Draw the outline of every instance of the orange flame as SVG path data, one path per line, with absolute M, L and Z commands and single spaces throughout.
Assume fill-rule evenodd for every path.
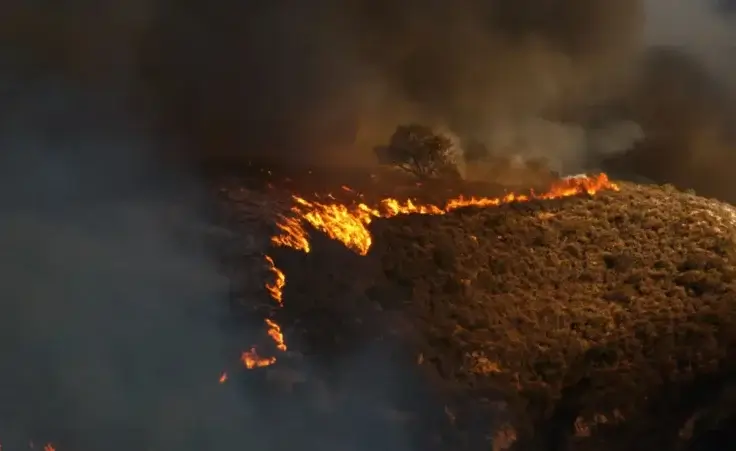
M 283 298 L 283 289 L 286 283 L 286 278 L 284 272 L 279 269 L 275 264 L 273 260 L 270 256 L 266 255 L 265 258 L 269 266 L 269 270 L 274 274 L 275 280 L 273 283 L 267 283 L 265 287 L 271 296 L 281 307 Z
M 306 232 L 304 231 L 299 218 L 282 216 L 276 225 L 281 231 L 279 235 L 274 235 L 271 239 L 272 244 L 283 247 L 287 247 L 302 251 L 306 253 L 310 253 L 310 244 Z M 296 212 L 292 207 L 292 212 L 298 213 L 298 209 Z
M 259 368 L 269 366 L 276 362 L 276 357 L 263 357 L 259 356 L 254 346 L 249 351 L 243 352 L 241 356 L 241 360 L 247 369 Z
M 277 349 L 281 351 L 286 351 L 287 349 L 282 332 L 280 326 L 273 321 L 269 319 L 265 319 L 266 324 L 269 328 L 268 331 L 268 335 L 273 339 L 276 344 Z
M 388 198 L 381 201 L 374 208 L 361 202 L 348 205 L 336 202 L 334 196 L 327 196 L 332 202 L 309 201 L 299 196 L 293 196 L 294 205 L 291 209 L 292 216 L 281 216 L 276 225 L 280 232 L 271 238 L 272 244 L 302 251 L 307 253 L 311 250 L 308 233 L 305 227 L 306 223 L 361 255 L 366 255 L 372 244 L 372 238 L 367 226 L 376 218 L 388 218 L 404 214 L 416 214 L 439 215 L 464 207 L 489 207 L 516 202 L 524 202 L 536 199 L 545 200 L 587 194 L 592 195 L 602 190 L 619 190 L 618 186 L 610 181 L 605 173 L 593 177 L 585 176 L 570 177 L 556 182 L 546 193 L 510 194 L 495 198 L 472 197 L 468 198 L 460 197 L 450 200 L 442 207 L 430 204 L 420 204 L 410 200 L 402 202 L 396 199 Z M 265 285 L 271 297 L 281 306 L 283 305 L 283 292 L 286 282 L 286 277 L 283 271 L 278 268 L 270 256 L 264 256 L 276 280 Z M 241 359 L 247 369 L 270 366 L 276 362 L 276 357 L 262 357 L 257 354 L 256 347 L 252 347 L 249 351 L 243 353 Z M 280 326 L 272 320 L 266 318 L 267 332 L 279 351 L 287 350 Z M 354 193 L 350 187 L 342 186 L 342 191 Z M 220 382 L 228 379 L 224 372 Z
M 544 200 L 587 194 L 592 195 L 602 190 L 619 190 L 618 186 L 610 181 L 605 173 L 592 177 L 580 176 L 563 179 L 555 183 L 548 192 L 539 195 L 532 192 L 528 194 L 517 194 L 511 193 L 501 197 L 493 198 L 476 197 L 451 199 L 442 207 L 430 204 L 420 204 L 410 200 L 404 202 L 391 198 L 383 199 L 375 208 L 361 202 L 351 205 L 310 201 L 298 196 L 292 196 L 295 204 L 291 211 L 294 216 L 281 218 L 278 227 L 281 233 L 272 238 L 272 244 L 289 247 L 306 252 L 310 250 L 308 234 L 303 224 L 307 223 L 348 247 L 361 255 L 366 255 L 372 244 L 372 238 L 367 227 L 375 218 L 388 218 L 404 214 L 420 214 L 441 215 L 456 209 L 467 207 L 488 207 L 515 202 L 523 202 L 535 199 Z

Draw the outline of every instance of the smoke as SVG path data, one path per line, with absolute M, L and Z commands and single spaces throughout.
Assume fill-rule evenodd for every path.
M 145 135 L 114 106 L 119 98 L 49 75 L 33 77 L 19 63 L 4 56 L 3 88 L 13 95 L 4 96 L 0 129 L 0 197 L 3 207 L 0 215 L 1 281 L 0 328 L 3 332 L 0 395 L 0 443 L 8 450 L 27 449 L 31 441 L 39 448 L 48 440 L 61 449 L 225 449 L 249 414 L 247 403 L 216 383 L 220 372 L 228 366 L 228 340 L 221 326 L 226 310 L 227 285 L 211 259 L 195 241 L 181 242 L 182 233 L 204 222 L 196 208 L 195 185 L 156 172 Z M 179 203 L 166 186 L 173 182 L 189 205 Z
M 644 1 L 647 19 L 644 36 L 646 50 L 639 69 L 637 83 L 623 101 L 632 118 L 642 126 L 648 137 L 636 149 L 611 161 L 611 166 L 625 173 L 637 173 L 655 181 L 673 183 L 683 188 L 693 188 L 700 194 L 718 197 L 732 202 L 736 201 L 736 193 L 731 182 L 731 169 L 736 162 L 734 134 L 734 74 L 734 25 L 732 13 L 734 3 L 730 1 L 699 2 L 688 0 L 670 2 Z
M 602 165 L 618 173 L 668 181 L 724 197 L 732 196 L 723 172 L 731 163 L 731 112 L 733 84 L 732 7 L 728 1 L 662 0 L 573 0 L 413 1 L 319 0 L 308 4 L 294 0 L 202 3 L 194 0 L 138 0 L 122 5 L 92 5 L 74 0 L 64 8 L 27 6 L 23 1 L 3 5 L 2 40 L 24 55 L 31 55 L 41 69 L 65 72 L 88 84 L 109 85 L 125 78 L 132 87 L 128 101 L 152 117 L 162 132 L 177 140 L 166 150 L 178 157 L 204 159 L 227 157 L 322 164 L 374 165 L 372 147 L 385 143 L 398 123 L 418 122 L 450 129 L 463 139 L 484 142 L 496 156 L 544 157 L 553 168 L 568 173 Z
M 179 129 L 187 129 L 208 155 L 282 156 L 309 161 L 358 164 L 372 162 L 371 147 L 386 141 L 398 123 L 417 122 L 447 127 L 460 136 L 494 144 L 498 133 L 513 135 L 516 142 L 493 147 L 493 152 L 519 154 L 538 151 L 553 136 L 562 154 L 547 150 L 546 156 L 560 164 L 583 160 L 586 125 L 575 116 L 578 110 L 596 105 L 626 89 L 641 39 L 641 5 L 635 0 L 619 2 L 569 0 L 540 2 L 496 1 L 380 2 L 323 0 L 306 4 L 288 1 L 239 3 L 223 2 L 206 8 L 195 1 L 164 3 L 157 11 L 154 30 L 143 40 L 144 72 L 150 88 L 173 113 L 168 118 Z M 611 134 L 624 133 L 624 129 L 613 124 Z
M 345 392 L 356 393 L 339 413 L 315 417 L 310 405 L 321 393 L 296 396 L 277 389 L 264 391 L 264 372 L 247 372 L 239 361 L 240 352 L 261 338 L 263 331 L 233 320 L 228 301 L 230 285 L 222 275 L 211 245 L 210 224 L 204 206 L 209 200 L 201 181 L 159 153 L 168 141 L 152 134 L 147 118 L 129 110 L 133 82 L 123 74 L 101 80 L 79 79 L 64 71 L 39 70 L 32 59 L 10 52 L 0 54 L 2 93 L 0 129 L 0 276 L 0 328 L 3 332 L 0 356 L 0 444 L 4 450 L 40 449 L 49 441 L 60 451 L 137 450 L 225 450 L 245 446 L 255 449 L 322 449 L 330 441 L 341 450 L 347 442 L 388 450 L 407 449 L 405 432 L 365 424 L 373 401 L 381 396 L 392 397 L 403 376 L 372 354 L 359 353 L 340 365 L 333 376 L 341 382 L 325 396 L 342 398 Z M 218 383 L 223 370 L 231 375 L 226 384 Z

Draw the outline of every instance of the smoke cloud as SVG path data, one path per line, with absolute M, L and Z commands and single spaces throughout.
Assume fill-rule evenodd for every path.
M 324 449 L 327 445 L 342 449 L 349 443 L 392 451 L 406 450 L 408 438 L 398 429 L 388 432 L 384 424 L 368 425 L 365 417 L 375 399 L 392 397 L 404 376 L 370 352 L 359 352 L 347 362 L 338 362 L 333 376 L 338 386 L 303 396 L 281 396 L 287 389 L 264 390 L 266 374 L 246 371 L 239 362 L 240 352 L 264 337 L 264 330 L 233 319 L 228 298 L 230 287 L 213 252 L 210 222 L 204 206 L 212 202 L 198 179 L 161 153 L 167 141 L 151 135 L 148 119 L 130 112 L 133 81 L 121 74 L 103 80 L 72 77 L 69 72 L 41 69 L 20 53 L 0 53 L 2 88 L 0 135 L 0 284 L 0 329 L 4 334 L 0 346 L 0 444 L 4 450 L 42 449 L 47 442 L 60 451 L 137 450 L 222 450 L 249 447 L 253 449 Z M 338 399 L 340 414 L 314 415 L 312 398 Z M 259 244 L 268 245 L 268 237 L 254 235 L 249 252 L 259 255 Z M 312 380 L 304 375 L 323 371 L 304 363 L 297 378 Z M 218 383 L 223 370 L 230 374 L 227 383 Z M 357 393 L 344 402 L 344 393 Z
M 729 167 L 731 144 L 727 135 L 731 113 L 732 31 L 727 4 L 689 0 L 563 1 L 533 1 L 377 2 L 324 0 L 306 5 L 288 1 L 240 4 L 221 3 L 204 17 L 197 4 L 184 2 L 160 6 L 154 22 L 162 25 L 144 40 L 149 85 L 174 113 L 167 118 L 188 131 L 209 155 L 272 156 L 323 163 L 371 164 L 371 147 L 384 142 L 399 122 L 424 122 L 448 128 L 463 138 L 484 142 L 494 154 L 546 158 L 557 171 L 573 172 L 603 165 L 623 176 L 640 176 L 704 190 L 705 194 L 731 196 L 722 169 L 713 177 L 713 168 Z
M 4 82 L 15 99 L 5 96 L 0 134 L 1 160 L 0 268 L 2 292 L 0 327 L 3 331 L 0 394 L 0 443 L 8 450 L 28 449 L 30 441 L 38 448 L 51 441 L 59 449 L 224 449 L 239 428 L 249 415 L 248 404 L 216 383 L 220 372 L 230 365 L 228 350 L 234 344 L 221 329 L 227 306 L 227 286 L 210 257 L 193 240 L 183 245 L 181 233 L 202 223 L 202 215 L 193 206 L 177 202 L 166 188 L 174 179 L 150 172 L 153 166 L 145 148 L 152 143 L 114 107 L 117 96 L 80 90 L 80 86 L 55 77 L 30 77 L 15 60 L 12 68 L 4 70 Z M 197 203 L 193 186 L 176 180 L 177 189 L 186 189 L 186 202 Z
M 535 153 L 552 138 L 559 141 L 545 155 L 559 163 L 582 159 L 586 129 L 578 118 L 580 111 L 604 101 L 626 89 L 640 42 L 642 16 L 640 2 L 572 1 L 522 2 L 501 1 L 380 2 L 322 0 L 308 5 L 291 1 L 237 3 L 221 2 L 202 19 L 202 6 L 192 1 L 161 6 L 154 22 L 163 24 L 144 41 L 150 86 L 175 112 L 172 117 L 206 143 L 207 152 L 246 155 L 287 155 L 292 159 L 354 164 L 372 162 L 371 147 L 386 141 L 399 122 L 424 122 L 448 128 L 460 136 L 496 143 L 498 133 L 513 137 L 491 149 L 498 153 Z
M 228 0 L 206 5 L 193 0 L 137 0 L 119 5 L 92 5 L 74 0 L 63 9 L 11 2 L 4 6 L 2 36 L 15 50 L 33 56 L 40 67 L 70 74 L 88 83 L 106 85 L 126 78 L 132 87 L 129 101 L 148 114 L 165 133 L 178 140 L 168 149 L 176 157 L 262 159 L 324 164 L 373 165 L 372 147 L 386 141 L 398 123 L 421 122 L 447 128 L 462 138 L 484 142 L 494 154 L 546 158 L 553 167 L 567 173 L 602 166 L 621 174 L 672 182 L 723 197 L 731 196 L 722 168 L 730 167 L 733 55 L 732 1 L 660 0 L 576 0 L 412 1 L 319 0 L 308 4 L 291 0 L 237 2 Z
M 385 142 L 398 123 L 423 122 L 445 127 L 462 138 L 483 141 L 494 154 L 544 158 L 565 173 L 601 164 L 620 174 L 668 182 L 736 201 L 730 171 L 734 167 L 732 21 L 728 4 L 680 0 L 512 0 L 396 1 L 381 0 L 249 1 L 139 0 L 106 4 L 78 1 L 55 5 L 10 1 L 0 6 L 0 183 L 3 296 L 0 327 L 4 332 L 0 416 L 0 440 L 8 450 L 32 440 L 57 440 L 73 449 L 111 449 L 111 440 L 129 448 L 172 449 L 186 443 L 194 449 L 221 449 L 264 427 L 247 393 L 235 396 L 213 381 L 232 364 L 232 349 L 243 344 L 221 328 L 226 284 L 198 240 L 176 240 L 182 224 L 201 224 L 203 215 L 191 205 L 198 184 L 179 171 L 178 162 L 227 157 L 327 164 L 373 164 L 372 146 Z
M 733 0 L 704 2 L 681 0 L 665 3 L 654 0 L 644 1 L 647 20 L 644 34 L 645 52 L 639 67 L 637 83 L 623 102 L 631 117 L 641 125 L 648 137 L 636 149 L 612 161 L 610 165 L 626 173 L 636 173 L 661 182 L 671 182 L 682 188 L 692 188 L 701 194 L 718 197 L 736 203 L 736 193 L 730 180 L 736 157 L 733 129 L 734 117 L 734 41 Z

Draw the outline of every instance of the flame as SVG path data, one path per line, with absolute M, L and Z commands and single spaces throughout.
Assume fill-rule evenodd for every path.
M 305 227 L 306 223 L 361 255 L 366 255 L 372 244 L 372 238 L 367 226 L 375 219 L 393 217 L 404 214 L 417 214 L 440 215 L 460 208 L 471 207 L 491 207 L 514 202 L 524 202 L 532 200 L 546 200 L 574 196 L 584 194 L 592 195 L 602 190 L 619 190 L 618 186 L 610 181 L 606 173 L 595 176 L 579 176 L 562 179 L 555 183 L 546 193 L 538 194 L 532 192 L 525 194 L 510 193 L 504 196 L 495 198 L 475 197 L 466 198 L 462 196 L 448 201 L 444 206 L 417 203 L 411 200 L 402 201 L 390 197 L 381 201 L 374 208 L 362 202 L 349 205 L 338 203 L 325 203 L 317 201 L 310 201 L 298 196 L 293 196 L 292 217 L 282 217 L 277 225 L 280 233 L 272 238 L 272 244 L 288 247 L 306 252 L 310 250 L 308 233 Z
M 283 290 L 286 284 L 286 278 L 284 272 L 277 267 L 272 257 L 265 255 L 264 257 L 269 267 L 270 272 L 274 275 L 275 279 L 274 283 L 267 283 L 265 287 L 272 298 L 279 306 L 283 306 Z M 276 357 L 261 357 L 257 352 L 256 348 L 252 347 L 249 351 L 245 352 L 241 355 L 241 359 L 247 369 L 259 368 L 269 366 L 276 362 Z M 281 328 L 277 323 L 270 319 L 264 319 L 267 326 L 267 334 L 275 342 L 276 348 L 280 351 L 286 351 L 287 349 Z M 220 382 L 223 383 L 222 376 Z M 227 376 L 223 374 L 226 380 Z
M 228 380 L 229 377 L 227 372 L 223 372 L 220 377 L 219 379 L 219 383 L 223 384 L 224 383 Z
M 516 194 L 512 193 L 496 198 L 472 197 L 468 198 L 460 197 L 450 200 L 443 206 L 418 203 L 412 200 L 401 201 L 391 198 L 383 199 L 374 207 L 362 202 L 349 204 L 339 203 L 333 195 L 328 195 L 329 202 L 310 201 L 296 195 L 292 197 L 294 204 L 290 210 L 292 216 L 280 216 L 276 225 L 279 232 L 271 238 L 271 244 L 278 246 L 287 247 L 307 253 L 311 250 L 308 232 L 304 225 L 308 224 L 361 255 L 367 254 L 373 242 L 368 226 L 376 218 L 389 218 L 404 214 L 441 215 L 460 208 L 471 207 L 491 207 L 514 202 L 524 202 L 536 199 L 543 200 L 574 196 L 584 194 L 592 195 L 602 190 L 619 190 L 618 186 L 610 181 L 605 173 L 595 176 L 577 176 L 563 179 L 557 182 L 545 193 Z M 267 254 L 265 258 L 271 272 L 274 276 L 274 281 L 265 285 L 270 295 L 279 306 L 283 306 L 283 291 L 286 284 L 286 275 Z M 246 368 L 250 369 L 270 366 L 276 362 L 276 357 L 261 357 L 253 346 L 249 351 L 243 353 L 241 359 Z M 278 350 L 283 352 L 287 350 L 281 327 L 271 319 L 266 319 L 267 333 L 275 343 Z M 342 186 L 342 191 L 364 197 L 347 186 Z M 220 382 L 227 380 L 227 373 L 223 373 Z
M 272 237 L 271 240 L 272 244 L 283 247 L 287 247 L 302 251 L 306 253 L 310 252 L 310 245 L 307 234 L 304 230 L 298 217 L 291 217 L 281 216 L 276 225 L 280 229 L 281 233 Z M 293 208 L 291 212 L 295 212 Z
M 273 283 L 267 283 L 265 287 L 271 296 L 281 307 L 283 299 L 283 289 L 286 283 L 286 278 L 284 272 L 279 269 L 275 264 L 273 260 L 270 256 L 266 255 L 265 259 L 269 266 L 269 270 L 274 274 L 275 280 Z
M 243 352 L 241 356 L 241 360 L 247 369 L 259 368 L 269 366 L 276 362 L 276 357 L 261 357 L 253 346 L 249 351 Z
M 268 334 L 273 340 L 276 344 L 277 349 L 281 351 L 286 351 L 287 347 L 284 340 L 283 334 L 279 325 L 273 321 L 269 319 L 265 319 L 265 323 L 267 324 L 268 328 Z

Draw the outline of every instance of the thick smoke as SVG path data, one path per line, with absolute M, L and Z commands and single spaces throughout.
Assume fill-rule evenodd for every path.
M 52 44 L 39 35 L 0 52 L 0 119 L 0 275 L 0 329 L 3 333 L 0 357 L 0 443 L 3 450 L 41 449 L 48 442 L 60 451 L 149 450 L 306 449 L 324 449 L 329 440 L 341 450 L 349 443 L 394 451 L 407 449 L 406 436 L 366 425 L 366 400 L 344 408 L 339 425 L 315 419 L 303 396 L 274 399 L 264 393 L 264 372 L 248 373 L 239 362 L 240 352 L 264 335 L 263 330 L 233 323 L 228 300 L 229 283 L 221 274 L 210 244 L 212 236 L 204 202 L 212 202 L 196 178 L 161 152 L 169 141 L 153 134 L 148 115 L 141 115 L 134 100 L 136 82 L 128 60 L 107 60 L 118 70 L 108 73 L 94 72 L 96 50 L 82 57 L 82 49 L 68 50 L 89 65 L 89 73 L 65 57 L 58 60 L 28 50 Z M 325 395 L 340 398 L 343 391 L 366 397 L 389 395 L 402 378 L 374 356 L 360 352 L 336 371 L 340 385 Z M 231 375 L 226 384 L 218 383 L 223 370 Z M 264 235 L 250 244 L 269 243 Z M 258 254 L 262 249 L 242 250 Z
M 705 194 L 729 195 L 723 168 L 730 167 L 730 130 L 732 30 L 728 17 L 729 6 L 723 2 L 643 0 L 607 1 L 603 0 L 382 2 L 322 0 L 308 4 L 287 1 L 234 3 L 223 2 L 205 7 L 194 1 L 160 5 L 155 21 L 157 29 L 144 39 L 144 74 L 152 91 L 174 113 L 166 116 L 175 129 L 187 129 L 189 140 L 208 155 L 273 156 L 310 162 L 359 164 L 372 163 L 371 147 L 386 140 L 397 123 L 418 121 L 447 127 L 462 137 L 483 141 L 495 155 L 544 156 L 554 168 L 568 172 L 603 165 L 623 176 L 640 176 L 704 190 Z
M 730 174 L 736 160 L 733 151 L 733 67 L 730 63 L 732 35 L 727 7 L 694 0 L 512 0 L 396 1 L 380 0 L 250 1 L 138 0 L 113 4 L 78 0 L 63 4 L 6 2 L 0 8 L 0 182 L 3 294 L 0 329 L 4 332 L 0 413 L 0 442 L 8 449 L 48 440 L 76 449 L 223 449 L 231 445 L 267 441 L 258 401 L 216 383 L 220 371 L 231 367 L 241 341 L 222 330 L 225 285 L 211 259 L 190 235 L 178 241 L 180 226 L 202 223 L 192 203 L 196 184 L 175 172 L 171 156 L 268 158 L 315 163 L 371 164 L 371 147 L 386 140 L 397 123 L 419 121 L 446 127 L 461 137 L 481 140 L 498 155 L 542 156 L 566 172 L 600 163 L 625 174 L 666 181 L 736 200 Z M 121 110 L 139 114 L 134 122 Z
M 736 36 L 732 14 L 734 2 L 730 0 L 703 2 L 684 0 L 665 2 L 646 0 L 645 54 L 640 65 L 637 84 L 623 102 L 633 119 L 640 123 L 648 137 L 633 151 L 611 161 L 611 166 L 625 173 L 637 173 L 658 181 L 674 183 L 682 188 L 694 188 L 698 193 L 721 198 L 732 202 L 736 201 L 736 191 L 731 181 L 731 172 L 736 162 L 734 133 L 734 79 L 735 72 L 733 43 Z
M 217 384 L 220 371 L 232 365 L 222 324 L 226 309 L 227 282 L 216 272 L 216 266 L 194 239 L 182 240 L 182 234 L 203 224 L 192 186 L 151 171 L 148 138 L 114 107 L 119 98 L 100 92 L 84 92 L 79 84 L 57 77 L 15 73 L 6 67 L 3 81 L 10 94 L 3 97 L 3 120 L 0 126 L 2 209 L 0 223 L 2 293 L 0 327 L 3 331 L 0 394 L 0 442 L 6 450 L 28 449 L 30 441 L 40 448 L 48 440 L 61 449 L 224 449 L 249 415 L 247 404 L 238 395 Z M 177 189 L 187 189 L 180 204 L 165 187 L 175 180 Z M 20 65 L 6 56 L 3 61 L 17 71 Z
M 64 71 L 91 83 L 106 83 L 122 74 L 136 78 L 135 105 L 151 112 L 162 129 L 180 139 L 171 152 L 183 156 L 257 158 L 325 164 L 373 164 L 372 147 L 385 142 L 398 123 L 418 121 L 446 127 L 464 139 L 483 141 L 494 154 L 546 158 L 555 169 L 571 172 L 602 165 L 625 176 L 639 175 L 729 197 L 724 168 L 731 166 L 732 45 L 732 2 L 725 0 L 620 0 L 507 0 L 413 1 L 319 0 L 308 3 L 291 0 L 204 3 L 193 0 L 138 0 L 119 5 L 72 2 L 66 8 L 29 6 L 19 1 L 4 6 L 2 37 L 44 59 L 47 68 Z
M 371 161 L 370 148 L 386 140 L 398 123 L 418 121 L 447 127 L 463 137 L 486 141 L 496 153 L 533 155 L 542 152 L 557 164 L 580 164 L 588 144 L 586 124 L 579 120 L 580 110 L 597 105 L 626 88 L 640 41 L 642 14 L 638 0 L 612 2 L 599 0 L 523 1 L 387 2 L 321 0 L 316 2 L 225 2 L 206 6 L 194 1 L 162 5 L 154 22 L 160 25 L 144 39 L 144 71 L 151 87 L 175 113 L 168 118 L 191 131 L 211 154 L 274 155 L 333 163 L 363 163 Z M 632 133 L 616 124 L 622 118 L 612 115 L 597 121 L 597 131 L 612 125 L 610 134 Z M 611 141 L 631 143 L 640 132 L 628 139 L 616 137 Z M 552 140 L 552 151 L 540 150 Z

